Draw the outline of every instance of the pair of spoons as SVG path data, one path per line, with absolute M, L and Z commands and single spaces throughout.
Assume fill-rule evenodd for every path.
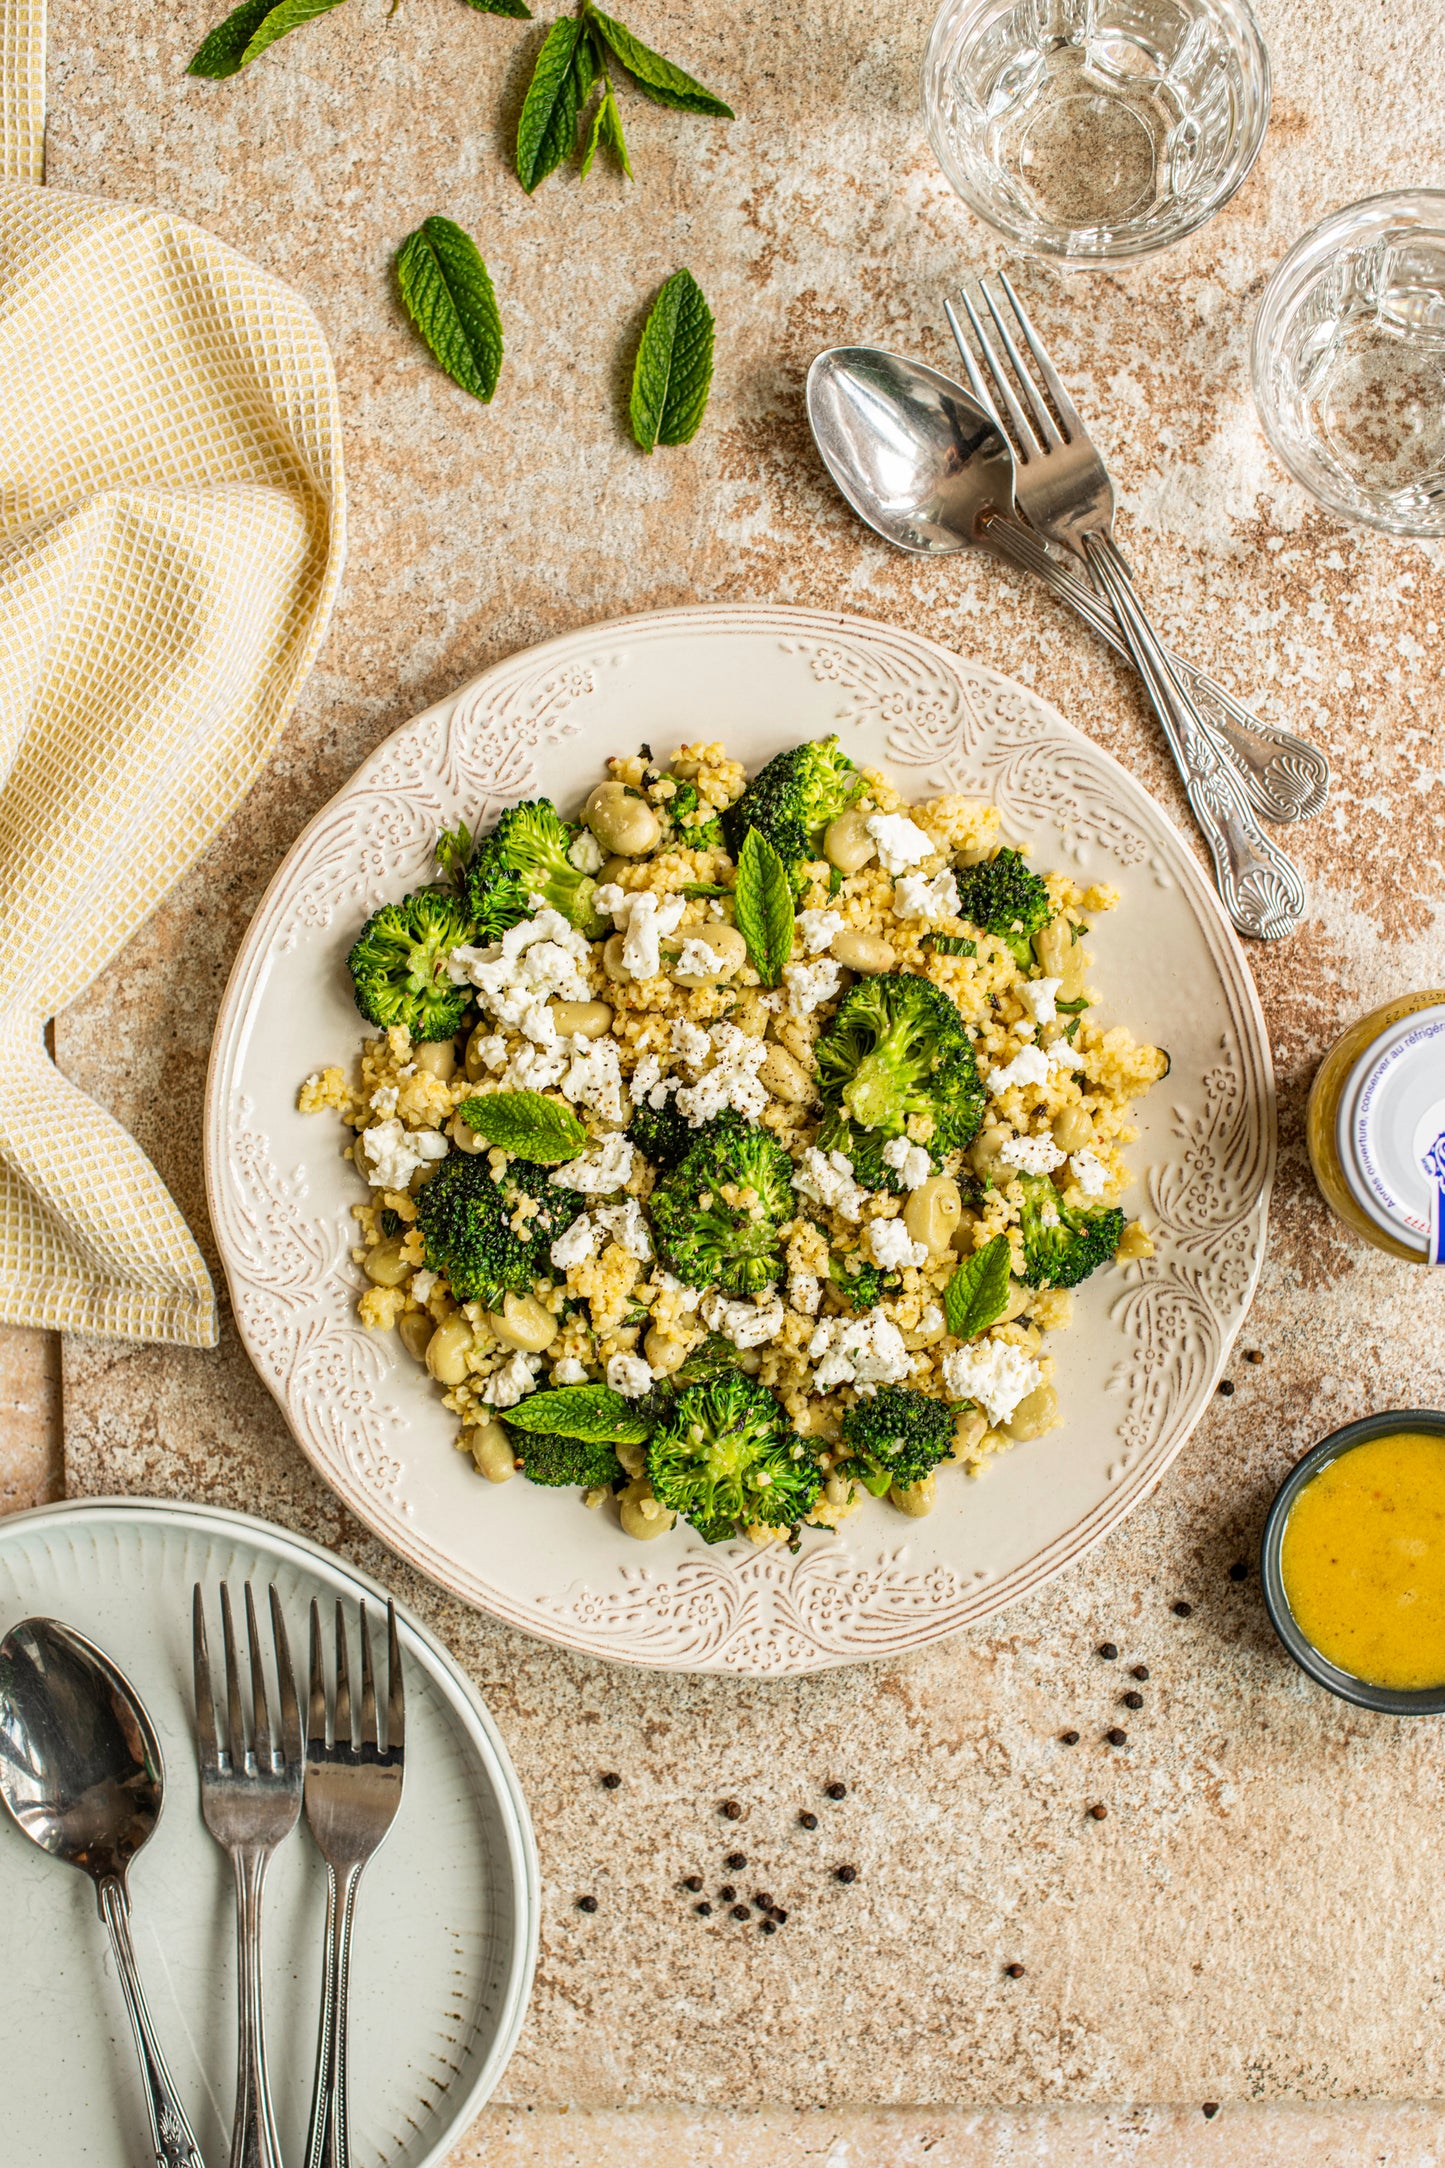
M 807 412 L 816 444 L 840 492 L 868 526 L 891 544 L 912 554 L 937 556 L 980 548 L 1040 579 L 1127 660 L 1129 652 L 1107 599 L 1076 576 L 1015 510 L 1014 455 L 995 422 L 963 387 L 926 365 L 871 347 L 829 349 L 814 360 L 807 381 Z M 1253 812 L 1276 824 L 1308 819 L 1323 809 L 1329 790 L 1329 763 L 1308 741 L 1260 721 L 1208 676 L 1177 656 L 1168 658 L 1186 685 L 1216 753 L 1227 760 Z

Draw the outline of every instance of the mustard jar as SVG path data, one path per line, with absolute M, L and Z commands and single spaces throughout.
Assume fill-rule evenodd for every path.
M 1445 1265 L 1445 988 L 1398 998 L 1373 1010 L 1344 1033 L 1322 1061 L 1309 1095 L 1306 1129 L 1309 1156 L 1320 1191 L 1337 1216 L 1374 1247 L 1415 1264 Z

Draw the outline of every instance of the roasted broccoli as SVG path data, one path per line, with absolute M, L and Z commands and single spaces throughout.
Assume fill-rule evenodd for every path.
M 1020 1216 L 1025 1262 L 1021 1278 L 1031 1288 L 1071 1288 L 1114 1257 L 1124 1230 L 1124 1214 L 1117 1208 L 1069 1207 L 1048 1176 L 1019 1174 L 1024 1193 Z
M 478 937 L 491 941 L 532 914 L 531 896 L 539 896 L 577 929 L 592 938 L 603 932 L 605 922 L 595 908 L 596 879 L 575 866 L 568 855 L 581 832 L 564 824 L 549 800 L 527 801 L 502 815 L 492 831 L 477 845 L 466 874 L 466 894 Z
M 871 1398 L 859 1400 L 843 1417 L 843 1439 L 854 1456 L 850 1468 L 874 1496 L 883 1496 L 894 1483 L 904 1488 L 917 1484 L 951 1453 L 954 1437 L 954 1418 L 947 1403 L 906 1386 L 882 1385 Z
M 803 893 L 805 865 L 821 858 L 824 832 L 866 789 L 866 778 L 840 750 L 836 736 L 804 743 L 776 755 L 761 770 L 723 817 L 723 827 L 735 858 L 749 829 L 756 827 L 782 858 L 796 893 Z
M 860 979 L 844 997 L 832 1024 L 815 1046 L 818 1080 L 826 1107 L 842 1109 L 860 1127 L 886 1140 L 904 1133 L 910 1115 L 932 1117 L 928 1148 L 936 1158 L 969 1142 L 980 1126 L 985 1093 L 958 1009 L 949 996 L 925 978 L 892 972 Z
M 847 1297 L 855 1311 L 862 1312 L 875 1307 L 880 1300 L 884 1289 L 884 1275 L 878 1267 L 864 1261 L 855 1253 L 843 1254 L 830 1252 L 828 1263 L 829 1278 Z
M 656 1499 L 688 1520 L 709 1543 L 725 1540 L 750 1522 L 790 1529 L 802 1519 L 817 1497 L 822 1477 L 774 1395 L 744 1374 L 735 1370 L 721 1379 L 689 1387 L 680 1393 L 648 1443 L 648 1472 Z
M 510 1159 L 500 1180 L 493 1179 L 488 1155 L 453 1151 L 417 1195 L 417 1217 L 423 1234 L 428 1268 L 445 1274 L 458 1301 L 480 1300 L 490 1309 L 499 1309 L 505 1292 L 529 1293 L 536 1278 L 551 1276 L 549 1247 L 584 1210 L 584 1198 L 553 1183 L 547 1168 L 519 1158 Z
M 677 831 L 676 841 L 687 847 L 700 850 L 724 847 L 725 839 L 722 825 L 718 817 L 701 799 L 696 783 L 688 779 L 678 779 L 676 789 L 666 804 L 666 810 Z M 700 820 L 696 817 L 701 807 L 704 817 Z
M 956 874 L 962 918 L 1005 941 L 1022 969 L 1029 970 L 1035 961 L 1031 940 L 1055 914 L 1055 906 L 1043 881 L 1029 870 L 1020 853 L 1004 847 L 991 859 Z
M 763 1130 L 752 1128 L 737 1114 L 728 1111 L 702 1129 L 678 1165 L 659 1179 L 649 1201 L 653 1232 L 665 1265 L 680 1279 L 695 1287 L 717 1286 L 731 1295 L 750 1295 L 778 1278 L 781 1268 L 779 1226 L 795 1214 L 790 1155 Z
M 645 1101 L 634 1109 L 626 1134 L 629 1141 L 648 1159 L 665 1171 L 676 1167 L 697 1139 L 698 1133 L 677 1108 L 675 1094 L 669 1093 L 660 1109 L 654 1109 Z
M 401 903 L 385 905 L 368 919 L 347 958 L 358 1009 L 368 1021 L 383 1028 L 404 1023 L 415 1042 L 446 1040 L 457 1031 L 471 996 L 469 987 L 452 983 L 447 964 L 452 950 L 469 939 L 470 919 L 457 898 L 435 890 L 422 890 L 405 898 Z
M 891 1140 L 879 1130 L 870 1131 L 851 1121 L 841 1106 L 825 1109 L 816 1138 L 817 1148 L 826 1155 L 839 1150 L 850 1160 L 856 1181 L 865 1189 L 903 1194 L 905 1186 L 900 1172 L 885 1162 L 882 1156 L 884 1145 Z
M 546 1432 L 516 1430 L 510 1433 L 524 1475 L 535 1484 L 551 1487 L 575 1485 L 590 1488 L 613 1485 L 623 1473 L 612 1443 L 579 1440 Z

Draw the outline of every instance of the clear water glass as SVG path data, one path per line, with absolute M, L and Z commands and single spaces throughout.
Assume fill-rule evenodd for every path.
M 1290 472 L 1323 505 L 1341 515 L 1393 533 L 1426 536 L 1445 535 L 1445 190 L 1413 190 L 1376 196 L 1333 213 L 1305 235 L 1275 271 L 1262 297 L 1252 334 L 1252 377 L 1256 404 L 1269 441 Z
M 947 0 L 933 28 L 924 63 L 922 95 L 931 142 L 946 175 L 968 205 L 1021 248 L 1082 264 L 1136 259 L 1171 244 L 1199 228 L 1240 187 L 1258 152 L 1269 119 L 1269 56 L 1247 0 Z

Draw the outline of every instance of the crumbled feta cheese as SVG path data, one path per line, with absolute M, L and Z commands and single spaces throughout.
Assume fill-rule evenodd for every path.
M 712 1043 L 705 1029 L 685 1020 L 676 1020 L 671 1026 L 671 1041 L 673 1050 L 689 1067 L 700 1068 L 708 1059 L 712 1050 Z
M 767 1107 L 768 1093 L 757 1074 L 767 1052 L 766 1044 L 729 1023 L 713 1025 L 709 1041 L 715 1060 L 695 1084 L 678 1090 L 676 1105 L 694 1128 L 729 1108 L 756 1122 Z
M 554 1367 L 552 1373 L 552 1381 L 555 1386 L 562 1387 L 584 1384 L 588 1381 L 588 1375 L 585 1365 L 576 1357 L 568 1356 L 561 1359 Z
M 803 1017 L 836 995 L 841 981 L 841 966 L 828 955 L 811 964 L 789 964 L 784 967 L 783 976 L 788 994 L 789 1007 L 794 1016 Z
M 410 1291 L 420 1303 L 425 1304 L 438 1283 L 439 1275 L 433 1271 L 422 1269 L 414 1272 L 410 1285 Z
M 1047 1058 L 1051 1068 L 1061 1068 L 1073 1071 L 1082 1070 L 1085 1066 L 1085 1059 L 1067 1040 L 1059 1039 L 1047 1049 Z
M 901 875 L 894 885 L 893 908 L 896 917 L 907 920 L 930 920 L 958 916 L 960 901 L 956 880 L 951 872 L 943 870 L 930 879 L 918 874 Z
M 634 1149 L 624 1136 L 616 1132 L 605 1139 L 599 1152 L 583 1155 L 554 1170 L 552 1178 L 558 1185 L 583 1194 L 602 1195 L 624 1189 L 633 1171 Z
M 557 1038 L 555 1022 L 545 1003 L 552 998 L 584 1001 L 590 998 L 585 969 L 590 959 L 590 944 L 557 912 L 544 905 L 532 917 L 507 930 L 499 943 L 485 948 L 458 946 L 449 959 L 453 982 L 473 985 L 497 1019 L 540 1045 L 551 1045 Z
M 592 1041 L 576 1036 L 571 1042 L 573 1050 L 571 1061 L 561 1088 L 567 1100 L 587 1106 L 607 1122 L 621 1122 L 624 1118 L 621 1091 L 622 1082 L 616 1042 L 606 1037 Z
M 711 978 L 717 976 L 724 960 L 703 938 L 689 937 L 684 940 L 672 970 L 679 978 L 686 977 Z
M 697 1310 L 701 1291 L 680 1281 L 663 1268 L 654 1274 L 654 1282 L 660 1290 L 676 1297 L 680 1308 L 685 1312 Z
M 595 875 L 604 865 L 604 854 L 593 832 L 583 826 L 567 851 L 568 862 L 577 870 L 585 874 Z
M 741 1351 L 759 1346 L 775 1337 L 783 1325 L 783 1306 L 780 1298 L 771 1293 L 766 1304 L 757 1307 L 749 1300 L 729 1300 L 716 1290 L 711 1290 L 702 1300 L 702 1315 L 710 1330 L 723 1334 Z
M 629 1084 L 629 1095 L 633 1105 L 638 1106 L 649 1100 L 650 1093 L 657 1088 L 662 1078 L 661 1059 L 656 1053 L 643 1054 L 637 1064 Z
M 1035 1046 L 1024 1046 L 1007 1066 L 992 1068 L 987 1079 L 989 1092 L 999 1096 L 1013 1086 L 1040 1085 L 1047 1081 L 1050 1063 L 1043 1049 Z
M 1065 1156 L 1047 1135 L 1010 1137 L 1000 1148 L 998 1157 L 1002 1163 L 1032 1175 L 1046 1175 L 1062 1164 Z
M 657 975 L 661 969 L 660 937 L 675 931 L 687 907 L 687 899 L 680 897 L 662 897 L 651 891 L 624 891 L 619 884 L 610 883 L 597 887 L 594 898 L 598 910 L 612 915 L 615 929 L 624 935 L 623 967 L 634 980 L 647 980 Z
M 920 1317 L 915 1332 L 922 1337 L 936 1336 L 942 1332 L 945 1322 L 943 1312 L 936 1303 L 929 1303 Z
M 814 1376 L 815 1389 L 823 1392 L 850 1382 L 866 1395 L 879 1384 L 903 1382 L 914 1366 L 898 1328 L 876 1309 L 861 1317 L 836 1317 L 822 1321 L 813 1332 L 808 1349 L 809 1360 L 819 1365 Z
M 599 1246 L 600 1238 L 597 1228 L 585 1211 L 551 1245 L 549 1254 L 553 1265 L 563 1272 L 586 1261 L 594 1255 Z
M 494 1033 L 473 1041 L 475 1053 L 489 1070 L 496 1070 L 505 1067 L 507 1060 L 507 1044 L 504 1036 L 499 1033 Z
M 1085 1197 L 1096 1197 L 1102 1194 L 1108 1183 L 1108 1172 L 1099 1158 L 1093 1150 L 1082 1149 L 1073 1153 L 1069 1161 L 1071 1176 Z
M 484 1382 L 479 1397 L 483 1403 L 499 1409 L 515 1406 L 523 1397 L 535 1389 L 536 1375 L 541 1365 L 541 1356 L 518 1353 Z
M 593 1215 L 625 1252 L 637 1261 L 645 1263 L 652 1261 L 653 1251 L 648 1230 L 636 1198 L 628 1197 L 622 1204 L 596 1207 Z
M 982 1407 L 991 1425 L 997 1426 L 1009 1422 L 1020 1402 L 1041 1383 L 1040 1364 L 1015 1345 L 1003 1340 L 985 1340 L 948 1352 L 943 1363 L 944 1383 L 952 1399 L 974 1401 Z
M 794 1173 L 794 1187 L 801 1194 L 820 1204 L 835 1210 L 846 1219 L 857 1221 L 868 1192 L 853 1180 L 853 1163 L 840 1150 L 825 1155 L 815 1146 L 809 1146 Z
M 653 1372 L 646 1361 L 633 1355 L 616 1354 L 607 1362 L 607 1385 L 627 1399 L 637 1398 L 649 1391 L 654 1381 Z
M 371 1187 L 399 1191 L 406 1189 L 414 1173 L 424 1163 L 445 1158 L 449 1147 L 446 1137 L 435 1131 L 408 1131 L 399 1119 L 393 1117 L 360 1132 L 357 1140 L 362 1169 Z
M 843 929 L 844 921 L 839 911 L 823 908 L 816 908 L 799 912 L 796 922 L 807 954 L 816 955 L 828 949 L 834 937 Z
M 568 1056 L 561 1042 L 555 1042 L 549 1047 L 528 1042 L 521 1045 L 498 1080 L 502 1089 L 546 1091 L 558 1083 L 567 1065 Z
M 921 1267 L 928 1261 L 928 1245 L 912 1240 L 901 1218 L 871 1220 L 867 1229 L 873 1260 L 884 1271 L 896 1271 L 906 1266 Z
M 377 1088 L 373 1093 L 369 1102 L 371 1110 L 386 1116 L 395 1114 L 399 1097 L 398 1087 L 394 1085 L 385 1085 Z
M 1026 982 L 1018 988 L 1019 995 L 1031 1011 L 1035 1024 L 1040 1025 L 1057 1020 L 1056 997 L 1063 982 L 1059 977 L 1046 977 Z
M 792 1307 L 802 1315 L 811 1317 L 816 1315 L 821 1295 L 821 1282 L 818 1275 L 804 1270 L 796 1270 L 790 1273 L 788 1282 L 789 1300 Z
M 877 847 L 881 863 L 888 874 L 895 877 L 937 852 L 939 845 L 904 813 L 873 814 L 866 821 L 867 832 Z
M 930 1156 L 924 1148 L 913 1144 L 905 1135 L 890 1140 L 883 1146 L 881 1156 L 883 1163 L 897 1172 L 904 1187 L 910 1191 L 919 1187 L 930 1176 L 932 1165 Z

